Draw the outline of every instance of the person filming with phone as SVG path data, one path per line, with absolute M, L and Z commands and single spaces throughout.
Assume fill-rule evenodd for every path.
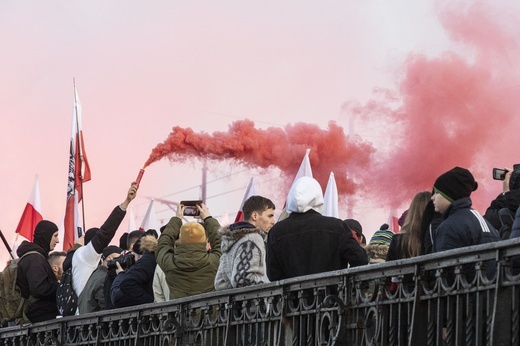
M 499 232 L 502 239 L 509 239 L 515 214 L 520 204 L 520 164 L 514 164 L 513 169 L 507 168 L 502 169 L 496 168 L 493 169 L 493 179 L 498 180 L 502 180 L 502 191 L 491 203 L 487 209 L 484 218 L 488 220 Z
M 170 219 L 159 239 L 156 254 L 157 263 L 164 272 L 170 291 L 170 299 L 182 298 L 202 293 L 214 291 L 214 281 L 219 265 L 221 254 L 221 240 L 218 232 L 220 225 L 218 221 L 212 217 L 207 206 L 200 201 L 193 203 L 184 201 L 179 204 L 176 215 Z M 191 216 L 204 222 L 194 221 L 183 223 L 184 216 Z M 208 252 L 205 245 L 209 241 L 212 251 Z

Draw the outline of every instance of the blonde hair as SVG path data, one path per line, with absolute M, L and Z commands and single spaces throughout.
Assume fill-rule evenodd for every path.
M 400 232 L 402 236 L 399 249 L 400 253 L 403 258 L 411 258 L 420 255 L 422 238 L 421 240 L 421 223 L 426 206 L 431 199 L 431 192 L 427 191 L 421 191 L 415 195 L 411 203 L 403 225 Z

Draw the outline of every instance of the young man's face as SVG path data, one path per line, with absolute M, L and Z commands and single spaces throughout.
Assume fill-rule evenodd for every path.
M 254 223 L 254 225 L 262 230 L 267 233 L 273 226 L 275 224 L 274 209 L 270 208 L 268 208 L 261 213 L 255 212 L 253 212 L 252 219 Z
M 59 243 L 58 232 L 55 232 L 51 238 L 50 245 L 50 250 L 53 251 L 56 245 L 57 244 Z
M 444 214 L 447 210 L 451 204 L 451 202 L 449 201 L 443 196 L 438 192 L 434 189 L 434 193 L 431 198 L 433 202 L 436 211 L 442 214 Z

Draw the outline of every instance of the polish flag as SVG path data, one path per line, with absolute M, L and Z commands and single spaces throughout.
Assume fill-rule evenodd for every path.
M 139 230 L 146 231 L 150 229 L 156 230 L 159 234 L 160 230 L 160 224 L 156 216 L 155 210 L 154 207 L 154 199 L 152 199 L 149 205 L 146 213 L 139 228 Z
M 37 223 L 43 219 L 42 212 L 40 194 L 39 188 L 38 175 L 36 175 L 34 184 L 32 192 L 26 205 L 18 225 L 16 229 L 16 233 L 26 238 L 31 242 L 33 241 L 33 234 Z
M 66 208 L 64 220 L 64 231 L 63 250 L 65 251 L 72 247 L 76 239 L 84 234 L 84 224 L 79 220 L 78 205 L 81 201 L 83 196 L 83 183 L 91 180 L 91 174 L 88 162 L 84 149 L 83 137 L 81 125 L 82 117 L 81 105 L 79 99 L 76 89 L 74 84 L 74 105 L 72 119 L 72 123 L 70 144 L 69 167 Z
M 323 215 L 332 217 L 339 218 L 338 203 L 338 191 L 333 171 L 332 173 L 331 171 L 328 182 L 324 196 L 324 200 Z
M 253 177 L 252 176 L 247 187 L 241 204 L 238 212 L 235 219 L 235 223 L 244 220 L 243 208 L 245 201 L 251 197 L 252 196 L 257 195 L 256 188 Z
M 311 177 L 312 179 L 313 175 L 312 170 L 310 163 L 309 157 L 310 149 L 306 149 L 306 152 L 300 166 L 295 178 L 291 186 L 300 178 L 304 176 Z M 278 219 L 278 221 L 280 221 L 288 217 L 289 214 L 286 211 L 286 203 L 285 201 L 284 206 Z

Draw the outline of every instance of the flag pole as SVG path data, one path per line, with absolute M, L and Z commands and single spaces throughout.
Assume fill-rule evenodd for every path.
M 15 259 L 13 252 L 13 251 L 9 245 L 5 237 L 4 236 L 2 231 L 0 229 L 0 236 L 4 244 L 4 245 L 9 252 L 9 255 L 10 253 L 12 259 Z
M 78 112 L 77 101 L 77 96 L 75 84 L 75 78 L 73 78 L 74 94 L 75 119 L 76 121 L 76 129 L 78 136 L 78 147 L 80 159 L 79 166 L 79 172 L 81 191 L 81 195 L 82 217 L 82 224 L 83 228 L 82 231 L 76 230 L 78 234 L 78 239 L 84 234 L 86 226 L 85 225 L 85 211 L 84 202 L 83 179 L 83 163 L 84 159 L 83 157 L 82 138 L 82 134 L 79 128 Z

